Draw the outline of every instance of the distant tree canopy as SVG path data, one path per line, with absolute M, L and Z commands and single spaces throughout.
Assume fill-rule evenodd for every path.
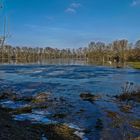
M 135 45 L 135 47 L 140 49 L 140 40 L 138 40 Z
M 116 57 L 120 57 L 119 58 L 121 62 L 132 61 L 140 61 L 140 40 L 137 41 L 134 45 L 126 40 L 117 40 L 112 43 L 108 44 L 106 44 L 103 42 L 90 42 L 88 46 L 83 48 L 71 49 L 60 49 L 48 47 L 44 48 L 40 48 L 36 47 L 37 48 L 27 47 L 13 47 L 10 45 L 5 45 L 0 47 L 0 62 L 8 62 L 15 61 L 19 63 L 23 63 L 36 62 L 49 59 L 54 59 L 61 58 L 66 59 L 64 58 L 73 59 L 85 59 L 91 61 L 101 61 L 99 62 L 114 61 L 115 56 Z

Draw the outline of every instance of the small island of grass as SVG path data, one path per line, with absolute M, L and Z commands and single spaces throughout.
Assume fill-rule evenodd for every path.
M 140 69 L 140 62 L 129 62 L 128 64 L 133 68 L 138 69 Z

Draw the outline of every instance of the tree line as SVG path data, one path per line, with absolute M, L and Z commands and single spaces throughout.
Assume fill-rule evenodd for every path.
M 107 44 L 106 44 L 103 42 L 90 42 L 88 46 L 87 47 L 72 49 L 61 49 L 48 47 L 44 48 L 35 47 L 37 48 L 29 47 L 18 47 L 20 46 L 14 47 L 10 45 L 1 45 L 0 50 L 0 62 L 3 63 L 10 63 L 14 61 L 18 63 L 25 63 L 36 62 L 44 60 L 52 59 L 56 59 L 60 58 L 65 59 L 77 59 L 90 61 L 101 62 L 106 62 L 111 61 L 109 62 L 114 62 L 115 58 L 118 57 L 119 57 L 120 62 L 133 61 L 140 61 L 140 40 L 139 40 L 134 44 L 128 42 L 128 40 L 118 40 L 111 43 Z

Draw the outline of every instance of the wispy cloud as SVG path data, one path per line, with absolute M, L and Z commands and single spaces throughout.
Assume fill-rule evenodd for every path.
M 140 5 L 140 0 L 133 0 L 131 4 L 132 7 L 139 5 Z
M 70 13 L 76 13 L 76 10 L 73 8 L 68 7 L 65 11 L 65 12 Z
M 70 6 L 73 8 L 77 8 L 81 7 L 81 4 L 79 3 L 72 3 Z
M 82 5 L 79 3 L 71 3 L 69 7 L 65 10 L 65 12 L 70 13 L 76 13 L 77 12 L 77 8 L 78 10 Z

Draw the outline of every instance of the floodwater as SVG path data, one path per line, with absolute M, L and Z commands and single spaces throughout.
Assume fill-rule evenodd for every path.
M 76 63 L 77 64 L 60 64 L 62 65 L 55 64 L 37 65 L 39 64 L 25 65 L 0 65 L 0 86 L 1 92 L 10 92 L 17 93 L 23 96 L 34 96 L 40 93 L 49 93 L 51 96 L 51 100 L 47 104 L 47 108 L 38 108 L 32 109 L 32 113 L 24 113 L 13 115 L 13 119 L 20 121 L 25 120 L 29 120 L 35 123 L 40 123 L 44 124 L 53 123 L 63 123 L 78 129 L 83 132 L 85 137 L 90 140 L 108 139 L 122 139 L 126 138 L 130 135 L 137 137 L 140 133 L 140 131 L 130 126 L 129 123 L 130 120 L 140 119 L 140 106 L 137 102 L 129 113 L 121 111 L 120 106 L 124 103 L 117 102 L 113 97 L 121 93 L 121 87 L 125 85 L 126 82 L 133 82 L 137 88 L 140 84 L 140 70 L 136 70 L 131 68 L 123 68 L 117 69 L 113 67 L 90 65 L 88 65 Z M 0 104 L 4 107 L 10 108 L 14 109 L 21 108 L 30 104 L 30 102 L 26 101 L 13 101 L 9 99 L 0 100 Z M 96 95 L 100 95 L 102 98 L 94 102 L 85 101 L 80 98 L 80 93 L 90 93 Z M 115 112 L 119 116 L 119 120 L 114 120 L 106 114 L 110 111 Z

